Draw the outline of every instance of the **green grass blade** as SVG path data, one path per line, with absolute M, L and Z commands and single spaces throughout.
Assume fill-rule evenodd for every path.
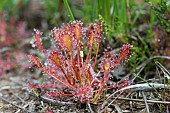
M 71 10 L 70 8 L 67 0 L 63 0 L 67 11 L 71 20 L 74 21 L 75 20 Z

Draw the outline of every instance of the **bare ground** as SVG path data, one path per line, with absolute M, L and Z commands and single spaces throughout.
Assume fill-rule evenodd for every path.
M 40 97 L 39 98 L 34 95 L 28 88 L 26 85 L 26 82 L 31 79 L 31 76 L 27 76 L 28 74 L 29 73 L 22 74 L 22 76 L 8 74 L 0 77 L 0 113 L 53 113 L 89 113 L 93 111 L 95 112 L 93 113 L 99 112 L 98 109 L 99 107 L 96 107 L 96 105 L 90 104 L 91 108 L 91 110 L 90 110 L 88 105 L 74 102 L 63 103 L 63 102 L 52 100 Z M 169 113 L 170 109 L 169 89 L 167 88 L 166 90 L 158 87 L 155 91 L 151 90 L 142 92 L 133 88 L 130 90 L 129 89 L 122 93 L 117 97 L 119 95 L 112 96 L 108 101 L 109 104 L 112 100 L 113 101 L 107 109 L 107 113 L 160 113 Z M 109 95 L 113 94 L 111 90 L 107 95 L 109 96 Z M 151 82 L 152 82 L 156 79 L 152 79 Z M 100 107 L 101 106 L 102 103 L 100 103 Z M 161 99 L 163 98 L 164 100 Z

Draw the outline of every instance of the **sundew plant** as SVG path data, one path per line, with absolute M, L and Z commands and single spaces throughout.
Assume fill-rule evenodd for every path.
M 103 37 L 102 25 L 100 21 L 96 21 L 95 23 L 91 24 L 86 27 L 83 27 L 83 23 L 79 21 L 73 21 L 64 25 L 60 28 L 54 28 L 51 32 L 49 36 L 54 43 L 55 41 L 55 46 L 47 50 L 42 46 L 41 37 L 42 33 L 35 29 L 35 44 L 40 52 L 42 52 L 46 58 L 46 64 L 48 65 L 43 65 L 40 60 L 36 55 L 27 55 L 38 68 L 42 69 L 42 71 L 48 75 L 53 78 L 54 82 L 48 83 L 44 83 L 41 85 L 36 85 L 30 82 L 29 86 L 35 89 L 43 89 L 48 88 L 47 95 L 54 98 L 58 99 L 62 99 L 66 101 L 71 100 L 78 100 L 82 102 L 89 102 L 96 103 L 103 98 L 103 92 L 112 88 L 116 86 L 109 83 L 110 72 L 131 55 L 132 46 L 128 44 L 124 44 L 120 50 L 117 56 L 108 51 L 104 52 L 103 58 L 98 58 L 100 43 Z

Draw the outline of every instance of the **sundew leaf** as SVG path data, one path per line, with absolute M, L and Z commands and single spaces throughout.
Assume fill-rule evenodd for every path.
M 39 57 L 37 57 L 34 55 L 28 55 L 28 59 L 29 58 L 40 68 L 42 68 L 43 67 L 41 63 L 38 58 Z

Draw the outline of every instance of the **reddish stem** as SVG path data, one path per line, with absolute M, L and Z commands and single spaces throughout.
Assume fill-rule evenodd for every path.
M 98 99 L 99 95 L 103 92 L 104 88 L 104 87 L 106 84 L 109 78 L 109 70 L 105 70 L 104 75 L 104 76 L 101 81 L 99 90 L 98 91 L 93 100 L 95 103 Z
M 99 47 L 99 43 L 97 43 L 97 47 L 95 59 L 92 67 L 93 67 L 93 70 L 95 68 L 97 61 L 98 53 Z
M 90 46 L 89 49 L 88 54 L 86 58 L 86 63 L 89 63 L 90 62 L 92 50 L 92 46 Z
M 60 78 L 59 77 L 54 75 L 54 74 L 49 72 L 48 70 L 43 67 L 42 66 L 42 70 L 46 73 L 48 74 L 55 79 L 61 83 L 65 86 L 75 91 L 76 91 L 76 88 L 69 84 L 68 84 L 64 81 L 60 80 Z

